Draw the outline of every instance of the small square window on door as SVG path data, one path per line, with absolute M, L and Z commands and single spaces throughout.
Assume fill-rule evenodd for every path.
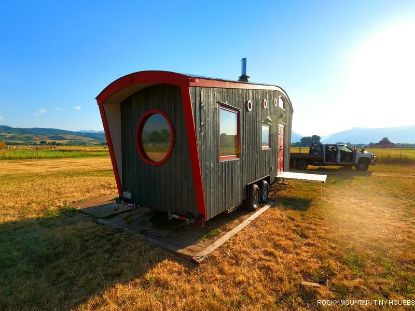
M 270 129 L 270 125 L 264 124 L 262 124 L 261 129 L 261 144 L 262 150 L 267 150 L 271 148 L 270 143 L 270 136 L 271 132 Z

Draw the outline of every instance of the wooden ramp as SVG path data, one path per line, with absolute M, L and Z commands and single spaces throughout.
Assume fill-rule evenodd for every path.
M 247 211 L 246 209 L 240 208 L 229 214 L 225 214 L 219 215 L 208 221 L 203 227 L 196 224 L 185 224 L 174 219 L 170 220 L 165 219 L 160 213 L 145 207 L 139 207 L 125 213 L 113 215 L 102 217 L 87 213 L 97 218 L 96 223 L 108 226 L 117 230 L 123 231 L 168 250 L 199 263 L 203 260 L 212 252 L 242 230 L 274 204 L 273 200 L 254 211 Z M 87 209 L 100 208 L 100 207 L 88 207 Z
M 283 172 L 279 174 L 278 173 L 277 178 L 282 179 L 292 179 L 306 181 L 316 182 L 320 182 L 321 184 L 321 194 L 323 194 L 323 183 L 324 185 L 327 179 L 327 175 L 319 174 L 302 173 L 290 172 Z
M 318 182 L 325 183 L 327 178 L 327 175 L 319 174 L 299 173 L 293 172 L 283 172 L 279 174 L 278 173 L 277 178 L 290 179 L 294 179 L 308 181 Z
M 97 218 L 107 218 L 123 213 L 133 210 L 133 206 L 121 205 L 123 204 L 118 204 L 114 202 L 114 203 L 105 204 L 96 206 L 89 207 L 81 209 L 79 210 L 82 212 L 86 214 L 88 214 Z

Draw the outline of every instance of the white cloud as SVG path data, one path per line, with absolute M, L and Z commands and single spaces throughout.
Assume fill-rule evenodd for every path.
M 39 116 L 46 113 L 47 111 L 46 109 L 42 108 L 38 110 L 34 113 L 35 116 Z
M 78 105 L 73 107 L 74 109 L 74 110 L 78 111 L 81 110 L 81 106 Z

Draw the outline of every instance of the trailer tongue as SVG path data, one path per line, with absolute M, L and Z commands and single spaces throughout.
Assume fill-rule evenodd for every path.
M 282 172 L 276 176 L 279 179 L 292 179 L 308 181 L 316 182 L 320 182 L 321 184 L 321 194 L 323 191 L 323 185 L 326 181 L 327 177 L 327 175 L 317 174 L 297 173 L 293 172 Z

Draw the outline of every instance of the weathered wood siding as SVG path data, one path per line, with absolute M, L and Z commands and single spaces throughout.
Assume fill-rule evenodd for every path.
M 178 87 L 163 85 L 158 85 L 142 89 L 121 103 L 122 127 L 123 171 L 122 178 L 123 190 L 131 192 L 133 201 L 141 205 L 185 215 L 190 212 L 197 216 L 194 186 L 189 155 L 189 151 L 180 91 Z M 166 163 L 160 166 L 154 166 L 145 164 L 136 151 L 136 128 L 138 120 L 147 110 L 155 108 L 162 110 L 169 116 L 173 124 L 175 139 L 172 155 Z
M 286 128 L 285 139 L 285 169 L 288 169 L 289 157 L 289 143 L 291 136 L 291 113 L 288 107 L 284 110 L 274 106 L 274 99 L 281 95 L 278 91 L 268 90 L 256 90 L 209 88 L 192 87 L 190 91 L 198 144 L 207 213 L 207 220 L 240 204 L 246 198 L 246 185 L 266 176 L 270 176 L 272 182 L 277 174 L 277 139 L 278 123 L 284 123 Z M 225 103 L 240 110 L 240 159 L 224 161 L 219 160 L 219 102 Z M 267 117 L 271 118 L 271 150 L 262 150 L 261 141 L 261 125 Z M 245 104 L 247 100 L 251 100 L 253 104 L 252 112 L 248 112 Z M 268 108 L 263 108 L 263 99 L 268 100 Z

